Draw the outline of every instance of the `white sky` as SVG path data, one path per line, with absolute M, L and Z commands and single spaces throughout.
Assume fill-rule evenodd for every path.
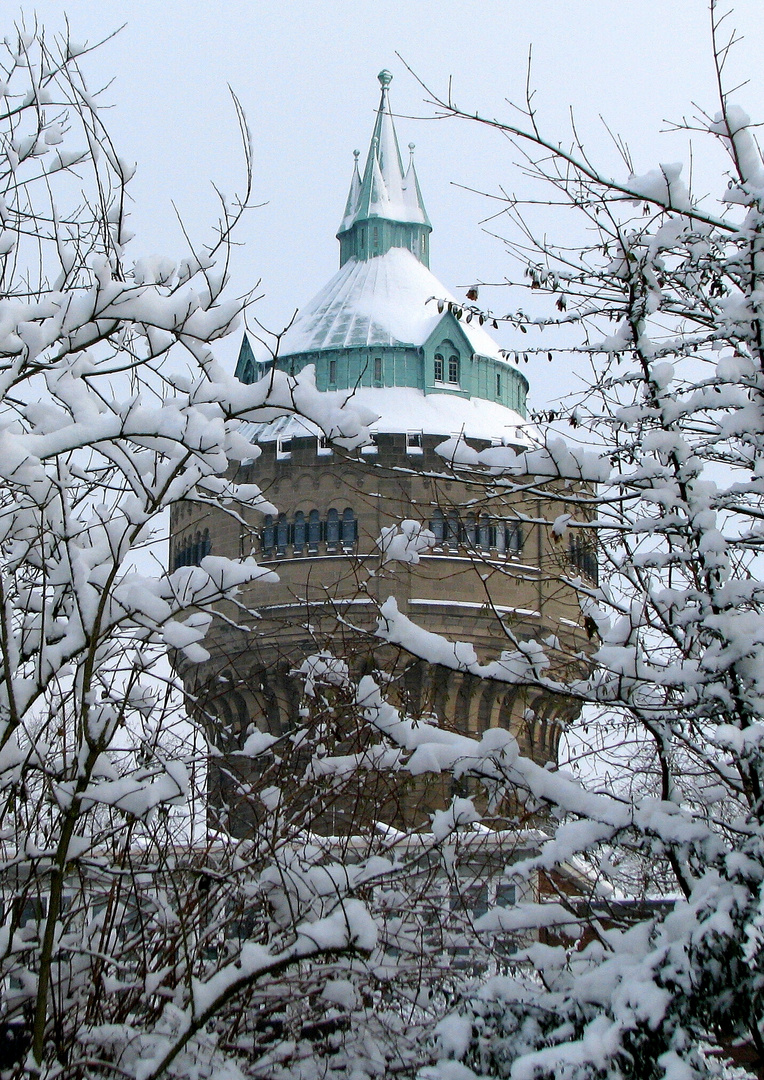
M 592 157 L 624 175 L 599 116 L 629 144 L 638 172 L 687 157 L 688 135 L 659 135 L 665 121 L 692 114 L 694 102 L 712 112 L 716 109 L 707 2 L 700 0 L 392 0 L 366 5 L 353 0 L 246 0 L 224 5 L 175 0 L 72 0 L 66 5 L 73 39 L 92 42 L 126 22 L 122 32 L 85 63 L 94 84 L 115 79 L 106 96 L 113 105 L 111 126 L 120 155 L 140 164 L 133 187 L 136 255 L 160 253 L 179 258 L 185 251 L 172 206 L 174 201 L 194 239 L 203 240 L 216 211 L 212 181 L 230 196 L 242 183 L 242 157 L 228 84 L 242 101 L 254 139 L 254 199 L 267 205 L 249 214 L 235 259 L 232 286 L 239 293 L 262 281 L 258 318 L 276 330 L 322 287 L 338 266 L 337 230 L 350 180 L 353 148 L 366 154 L 378 96 L 377 72 L 385 66 L 394 73 L 391 101 L 395 113 L 418 118 L 431 116 L 421 89 L 396 56 L 396 50 L 425 81 L 444 92 L 450 75 L 458 105 L 492 115 L 512 115 L 504 99 L 522 100 L 529 45 L 533 46 L 533 81 L 540 120 L 548 134 L 567 142 L 569 105 Z M 457 122 L 398 118 L 400 146 L 415 141 L 417 169 L 433 227 L 431 267 L 452 292 L 477 280 L 501 280 L 508 268 L 502 244 L 481 231 L 480 222 L 495 206 L 455 185 L 520 191 L 522 184 L 511 147 L 498 134 Z M 758 120 L 764 67 L 764 8 L 760 0 L 738 0 L 733 23 L 746 37 L 730 61 L 730 83 L 752 80 L 736 97 Z M 696 141 L 694 150 L 696 186 L 717 195 L 721 158 Z M 526 367 L 535 407 L 555 398 L 561 379 L 548 364 Z M 33 9 L 51 31 L 63 28 L 61 3 L 40 0 Z M 486 298 L 497 310 L 516 308 L 523 298 L 511 292 Z M 239 339 L 221 347 L 221 358 L 234 362 Z M 495 335 L 507 349 L 516 344 L 510 330 Z

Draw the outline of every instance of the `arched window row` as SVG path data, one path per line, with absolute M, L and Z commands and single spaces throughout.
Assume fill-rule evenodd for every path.
M 461 515 L 455 510 L 444 511 L 436 507 L 429 526 L 439 544 L 453 550 L 463 547 L 473 550 L 492 551 L 512 557 L 519 557 L 522 552 L 524 541 L 522 525 L 517 520 L 497 519 L 485 514 L 476 514 L 471 512 Z
M 186 538 L 183 542 L 176 545 L 173 561 L 173 570 L 183 566 L 199 565 L 202 559 L 211 552 L 211 542 L 208 528 L 202 532 L 198 530 L 194 536 Z
M 595 549 L 587 539 L 571 534 L 569 541 L 569 560 L 573 567 L 596 583 L 598 582 L 598 566 Z
M 329 509 L 323 519 L 316 508 L 308 512 L 298 511 L 290 517 L 283 513 L 276 516 L 266 515 L 261 531 L 261 551 L 266 556 L 298 556 L 322 553 L 339 554 L 353 550 L 357 541 L 357 521 L 353 509 L 348 507 L 340 513 L 336 508 Z

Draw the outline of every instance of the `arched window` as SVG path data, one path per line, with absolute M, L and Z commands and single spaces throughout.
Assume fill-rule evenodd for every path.
M 466 515 L 465 530 L 465 544 L 474 549 L 476 541 L 476 523 L 475 514 L 471 512 Z
M 481 551 L 486 551 L 493 547 L 495 542 L 495 530 L 488 515 L 481 515 L 478 530 L 478 540 Z
M 597 585 L 599 582 L 599 572 L 597 556 L 595 549 L 590 549 L 589 556 L 589 575 Z
M 570 561 L 577 570 L 586 575 L 596 582 L 598 581 L 598 568 L 596 554 L 593 548 L 587 541 L 576 536 L 571 536 L 569 541 Z
M 306 542 L 306 527 L 305 516 L 302 511 L 297 511 L 294 516 L 293 533 L 293 540 L 294 554 L 302 553 L 304 547 Z
M 201 537 L 201 533 L 197 530 L 191 549 L 191 557 L 190 561 L 192 565 L 199 565 L 201 558 L 201 546 L 202 542 Z
M 275 542 L 275 530 L 272 515 L 266 515 L 261 535 L 261 542 L 263 552 L 270 554 L 273 550 Z
M 448 383 L 454 385 L 458 385 L 460 381 L 460 367 L 459 354 L 453 353 L 449 356 L 448 365 Z
M 286 514 L 282 513 L 278 517 L 276 528 L 276 546 L 278 554 L 284 554 L 289 542 L 289 528 Z
M 506 552 L 511 556 L 518 556 L 522 552 L 523 544 L 523 534 L 521 525 L 518 523 L 507 523 L 504 528 Z
M 355 544 L 357 537 L 357 524 L 353 510 L 350 508 L 344 508 L 342 519 L 342 544 L 344 549 L 351 549 Z
M 201 554 L 201 558 L 207 557 L 211 550 L 211 543 L 209 529 L 205 529 L 202 537 Z
M 307 532 L 308 538 L 308 548 L 309 552 L 314 553 L 318 552 L 321 538 L 321 524 L 318 510 L 315 509 L 310 511 L 308 519 L 308 528 Z
M 337 509 L 332 508 L 327 512 L 326 529 L 326 538 L 327 550 L 335 550 L 340 541 L 340 523 Z
M 436 353 L 434 359 L 434 382 L 444 382 L 444 359 L 442 353 Z
M 444 516 L 442 510 L 439 508 L 435 508 L 429 527 L 438 542 L 444 541 L 445 529 Z
M 458 548 L 460 536 L 460 525 L 457 513 L 453 510 L 449 512 L 446 524 L 446 541 L 449 547 L 453 549 Z

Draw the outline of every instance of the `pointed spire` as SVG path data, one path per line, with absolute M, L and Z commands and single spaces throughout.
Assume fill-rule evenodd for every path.
M 354 161 L 353 175 L 343 218 L 343 222 L 350 219 L 354 213 L 359 198 L 361 187 L 361 180 L 358 167 L 358 160 L 361 152 L 357 149 L 353 151 Z
M 389 102 L 389 87 L 393 75 L 384 69 L 378 77 L 381 88 L 381 97 L 362 178 L 358 170 L 358 152 L 342 224 L 338 233 L 341 244 L 341 265 L 352 256 L 367 258 L 382 254 L 392 246 L 409 248 L 422 262 L 427 262 L 427 235 L 431 229 L 414 168 L 412 154 L 405 174 Z M 385 223 L 390 223 L 390 228 L 382 228 Z
M 403 181 L 404 196 L 409 206 L 420 209 L 425 220 L 429 225 L 429 219 L 424 208 L 423 200 L 414 163 L 414 157 L 415 143 L 409 143 L 408 146 L 410 154 L 408 168 Z

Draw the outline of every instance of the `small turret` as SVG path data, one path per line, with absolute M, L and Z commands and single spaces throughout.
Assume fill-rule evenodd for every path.
M 411 154 L 408 169 L 404 170 L 389 103 L 388 90 L 393 75 L 384 69 L 378 76 L 381 87 L 381 99 L 362 178 L 358 168 L 359 151 L 355 151 L 355 164 L 344 215 L 337 237 L 340 242 L 340 267 L 351 258 L 367 260 L 384 254 L 393 247 L 407 248 L 425 265 L 429 266 L 428 238 L 431 226 L 422 198 L 413 161 L 413 144 L 409 144 Z

